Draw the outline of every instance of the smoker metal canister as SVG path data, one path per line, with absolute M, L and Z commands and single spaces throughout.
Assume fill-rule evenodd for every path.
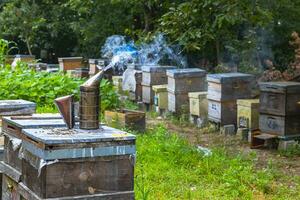
M 85 129 L 90 130 L 95 129 L 99 129 L 99 115 L 100 109 L 99 102 L 100 98 L 99 94 L 100 92 L 98 87 L 87 87 L 81 86 L 80 89 L 80 95 L 79 116 L 79 122 L 80 129 Z

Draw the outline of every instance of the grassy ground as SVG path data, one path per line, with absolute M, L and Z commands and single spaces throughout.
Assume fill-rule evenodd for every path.
M 300 199 L 300 178 L 291 174 L 285 174 L 286 171 L 280 170 L 275 160 L 266 158 L 264 164 L 260 166 L 259 161 L 260 155 L 255 151 L 244 152 L 237 147 L 234 152 L 232 148 L 228 148 L 220 142 L 216 145 L 211 147 L 212 152 L 212 156 L 205 156 L 200 152 L 185 139 L 177 133 L 169 131 L 173 129 L 163 124 L 155 124 L 154 128 L 149 130 L 146 134 L 138 135 L 137 140 L 137 155 L 135 187 L 136 195 L 137 199 L 241 199 Z

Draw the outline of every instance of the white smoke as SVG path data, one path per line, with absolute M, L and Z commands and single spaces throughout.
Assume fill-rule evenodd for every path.
M 186 67 L 186 62 L 185 58 L 181 55 L 181 51 L 177 50 L 179 49 L 168 45 L 166 40 L 162 34 L 156 35 L 151 43 L 144 43 L 137 45 L 132 41 L 127 42 L 125 36 L 115 35 L 108 37 L 104 45 L 101 50 L 103 57 L 111 59 L 111 65 L 116 69 L 120 70 L 124 70 L 124 68 L 127 64 L 132 63 L 143 65 L 173 64 L 177 65 L 179 67 Z

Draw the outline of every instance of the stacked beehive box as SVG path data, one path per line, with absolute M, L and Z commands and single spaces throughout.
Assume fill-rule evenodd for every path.
M 96 74 L 99 70 L 97 67 L 97 65 L 102 68 L 106 66 L 108 63 L 108 61 L 104 59 L 89 59 L 89 75 L 92 76 Z
M 190 109 L 189 108 L 190 114 L 190 121 L 194 124 L 195 124 L 199 127 L 201 127 L 205 125 L 208 119 L 208 109 L 207 92 L 192 92 L 187 95 L 189 95 L 189 99 Z
M 152 86 L 156 85 L 160 85 L 167 84 L 168 80 L 166 73 L 166 71 L 171 69 L 175 69 L 177 67 L 172 66 L 168 66 L 150 65 L 145 65 L 147 66 L 142 66 L 142 93 L 143 103 L 147 104 L 148 105 L 152 105 L 154 102 L 154 92 L 152 88 Z
M 168 111 L 175 113 L 180 113 L 184 110 L 183 109 L 188 111 L 189 107 L 189 98 L 188 93 L 193 92 L 199 92 L 206 91 L 207 87 L 206 80 L 206 72 L 207 71 L 196 68 L 191 68 L 187 69 L 175 69 L 169 70 L 167 71 L 168 81 Z
M 261 93 L 260 98 L 260 112 L 259 127 L 262 133 L 266 133 L 287 138 L 288 137 L 300 137 L 300 83 L 294 82 L 269 82 L 267 83 L 261 83 L 260 86 Z
M 18 185 L 21 180 L 22 170 L 22 161 L 19 156 L 22 140 L 22 129 L 25 128 L 46 127 L 51 126 L 58 126 L 64 127 L 65 125 L 63 121 L 60 116 L 56 115 L 39 115 L 35 114 L 32 116 L 26 116 L 4 117 L 3 122 L 2 133 L 4 136 L 4 152 L 3 161 L 0 165 L 0 169 L 3 173 L 3 177 L 2 186 L 3 190 L 2 197 L 3 200 L 14 199 L 20 199 L 20 195 L 18 192 Z
M 158 114 L 163 114 L 168 108 L 168 99 L 167 84 L 165 85 L 158 85 L 152 86 L 152 88 L 154 92 L 154 104 L 156 108 L 156 112 L 160 113 Z
M 223 126 L 224 125 L 236 125 L 237 121 L 237 99 L 243 99 L 252 98 L 252 91 L 256 85 L 255 78 L 253 75 L 238 73 L 227 73 L 223 74 L 212 74 L 208 75 L 207 79 L 208 83 L 208 114 L 209 120 L 218 123 Z
M 135 136 L 126 133 L 109 127 L 103 126 L 101 130 L 83 130 L 75 128 L 71 130 L 67 129 L 60 118 L 58 124 L 62 123 L 63 127 L 59 127 L 50 120 L 30 120 L 31 127 L 25 127 L 22 122 L 10 119 L 4 129 L 9 138 L 7 148 L 13 151 L 6 151 L 7 157 L 22 155 L 20 160 L 18 156 L 1 163 L 1 167 L 5 173 L 3 185 L 4 192 L 3 199 L 31 199 L 38 200 L 55 198 L 60 199 L 134 199 L 133 184 L 134 154 L 135 156 Z M 11 166 L 11 162 L 17 160 L 18 170 Z M 15 145 L 21 146 L 21 150 L 19 153 Z M 40 123 L 48 123 L 47 128 Z M 21 137 L 18 141 L 16 137 L 12 139 L 15 135 Z
M 66 57 L 62 58 L 58 58 L 58 59 L 60 70 L 61 71 L 76 70 L 74 69 L 79 68 L 83 66 L 83 57 Z

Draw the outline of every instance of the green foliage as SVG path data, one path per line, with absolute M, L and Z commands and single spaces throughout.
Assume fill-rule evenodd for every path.
M 160 125 L 155 128 L 142 135 L 138 135 L 137 140 L 137 157 L 135 185 L 136 199 L 233 199 L 297 199 L 299 196 L 299 185 L 300 181 L 294 182 L 295 186 L 292 190 L 285 182 L 280 182 L 278 174 L 271 164 L 262 170 L 258 170 L 255 165 L 256 156 L 253 154 L 241 154 L 231 155 L 227 154 L 225 149 L 213 149 L 211 156 L 206 157 L 195 148 L 189 145 L 186 141 L 174 134 L 169 133 L 163 125 Z
M 10 46 L 15 44 L 13 43 L 3 39 L 0 39 L 0 66 L 4 66 L 5 64 L 6 58 L 8 54 L 11 50 L 15 48 L 14 46 L 12 47 Z
M 106 110 L 119 108 L 120 106 L 119 96 L 118 95 L 112 83 L 107 80 L 103 79 L 101 82 L 100 87 L 101 105 L 101 110 L 102 112 Z
M 58 97 L 70 94 L 74 94 L 78 98 L 79 93 L 78 91 L 79 85 L 83 80 L 69 78 L 61 73 L 36 72 L 30 69 L 23 63 L 19 63 L 15 70 L 11 71 L 10 67 L 4 67 L 0 69 L 0 79 L 2 80 L 0 83 L 0 99 L 23 99 L 31 101 L 36 102 L 38 106 L 43 107 L 45 106 L 52 107 L 54 106 L 53 100 Z
M 0 99 L 22 99 L 32 101 L 37 103 L 38 108 L 38 112 L 57 112 L 53 102 L 55 98 L 71 94 L 74 94 L 76 99 L 79 100 L 79 86 L 84 80 L 75 78 L 71 78 L 64 74 L 60 73 L 37 72 L 28 68 L 26 64 L 20 62 L 16 68 L 13 72 L 10 67 L 4 67 L 0 68 L 0 79 L 2 80 L 0 83 Z M 120 104 L 118 97 L 118 95 L 113 86 L 109 81 L 103 80 L 100 85 L 101 97 L 101 110 L 112 109 L 117 108 Z

